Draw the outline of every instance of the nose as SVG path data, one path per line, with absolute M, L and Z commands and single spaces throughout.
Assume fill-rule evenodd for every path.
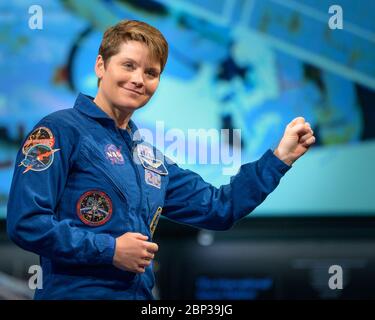
M 143 73 L 142 71 L 134 71 L 132 74 L 131 83 L 135 85 L 137 88 L 141 88 L 144 84 Z

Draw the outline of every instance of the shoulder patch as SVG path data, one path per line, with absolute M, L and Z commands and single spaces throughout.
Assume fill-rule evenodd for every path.
M 22 148 L 22 151 L 25 157 L 19 165 L 27 168 L 22 172 L 25 173 L 31 170 L 34 171 L 41 171 L 45 170 L 49 168 L 53 162 L 54 158 L 54 153 L 61 149 L 52 149 L 55 143 L 55 139 L 50 129 L 46 127 L 38 127 L 31 133 L 25 142 Z
M 22 172 L 25 173 L 30 170 L 35 171 L 42 171 L 48 169 L 52 163 L 54 159 L 54 153 L 60 150 L 58 149 L 52 149 L 46 145 L 39 144 L 30 148 L 24 158 L 19 165 L 27 168 Z
M 48 146 L 51 148 L 53 148 L 55 141 L 54 137 L 50 129 L 46 127 L 38 127 L 30 134 L 23 146 L 22 151 L 24 155 L 26 155 L 29 149 L 34 146 L 39 144 Z

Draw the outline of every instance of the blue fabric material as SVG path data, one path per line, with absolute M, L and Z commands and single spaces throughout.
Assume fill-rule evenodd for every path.
M 22 147 L 18 153 L 8 204 L 7 228 L 10 238 L 21 247 L 40 255 L 43 272 L 43 289 L 36 290 L 35 299 L 153 299 L 152 290 L 155 282 L 151 264 L 142 275 L 120 270 L 112 265 L 115 246 L 115 238 L 127 232 L 139 232 L 150 237 L 150 224 L 159 207 L 163 208 L 162 215 L 172 220 L 206 229 L 221 230 L 227 229 L 258 206 L 278 184 L 281 178 L 290 167 L 283 163 L 269 149 L 258 161 L 243 165 L 237 175 L 231 178 L 231 183 L 218 188 L 213 187 L 194 172 L 180 168 L 177 164 L 172 163 L 141 139 L 134 123 L 130 121 L 130 131 L 116 128 L 115 122 L 96 106 L 91 97 L 80 94 L 73 108 L 52 113 L 40 121 L 33 130 L 40 127 L 49 129 L 53 137 L 50 149 L 36 144 L 32 152 Z M 86 199 L 95 192 L 102 205 L 98 223 L 91 224 L 80 216 L 80 212 L 87 213 L 85 205 L 93 209 L 92 199 Z M 137 156 L 139 144 L 152 151 L 159 162 L 146 168 Z M 150 168 L 156 170 L 151 175 L 151 179 L 157 178 L 156 184 L 147 183 L 147 173 Z M 52 150 L 42 163 L 39 155 L 46 150 Z M 32 158 L 34 164 L 27 166 L 26 157 Z M 160 175 L 156 171 L 164 167 Z M 107 150 L 115 150 L 114 155 Z

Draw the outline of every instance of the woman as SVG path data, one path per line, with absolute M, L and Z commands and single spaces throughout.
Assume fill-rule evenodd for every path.
M 230 228 L 234 223 L 257 207 L 278 184 L 281 178 L 296 159 L 306 152 L 315 139 L 308 123 L 302 117 L 294 119 L 287 127 L 284 135 L 275 151 L 268 150 L 258 161 L 243 165 L 238 174 L 231 179 L 231 183 L 218 189 L 203 181 L 201 177 L 168 161 L 150 145 L 141 139 L 131 118 L 132 114 L 147 103 L 157 89 L 168 55 L 168 44 L 160 32 L 146 23 L 135 21 L 123 21 L 105 31 L 95 66 L 95 71 L 98 78 L 98 92 L 95 98 L 79 94 L 73 108 L 52 113 L 38 123 L 24 142 L 19 152 L 9 198 L 7 226 L 10 238 L 21 247 L 40 255 L 43 272 L 43 288 L 36 290 L 35 299 L 151 299 L 154 282 L 152 262 L 158 249 L 157 244 L 151 241 L 160 214 L 175 221 L 207 229 L 221 230 Z

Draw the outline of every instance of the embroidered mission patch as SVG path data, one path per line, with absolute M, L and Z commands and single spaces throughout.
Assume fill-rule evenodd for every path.
M 138 144 L 137 146 L 137 150 L 138 156 L 143 157 L 144 157 L 152 159 L 154 158 L 154 153 L 151 147 L 147 145 L 142 144 Z
M 151 148 L 150 147 L 145 145 L 140 144 L 138 145 L 137 146 L 137 154 L 140 161 L 143 167 L 160 175 L 168 175 L 168 172 L 164 164 L 161 160 L 155 158 L 155 157 Z
M 87 225 L 94 226 L 99 226 L 109 221 L 111 217 L 112 213 L 112 202 L 108 195 L 100 191 L 92 190 L 83 194 L 78 201 L 76 206 L 77 214 L 81 221 Z
M 22 149 L 23 154 L 27 154 L 28 150 L 32 147 L 36 145 L 44 145 L 48 146 L 52 149 L 54 145 L 55 141 L 54 137 L 50 129 L 46 127 L 38 127 L 31 133 L 25 142 Z
M 58 149 L 53 149 L 46 145 L 38 144 L 29 148 L 24 158 L 18 166 L 24 166 L 27 168 L 22 172 L 25 173 L 30 170 L 35 171 L 42 171 L 48 169 L 52 163 L 54 159 L 54 153 L 60 150 Z
M 55 139 L 50 129 L 46 127 L 38 127 L 31 133 L 25 142 L 22 148 L 22 151 L 25 156 L 25 158 L 20 162 L 19 166 L 23 166 L 27 168 L 22 172 L 25 173 L 31 170 L 34 171 L 42 171 L 48 169 L 53 162 L 54 158 L 54 153 L 61 149 L 52 149 L 55 143 Z

